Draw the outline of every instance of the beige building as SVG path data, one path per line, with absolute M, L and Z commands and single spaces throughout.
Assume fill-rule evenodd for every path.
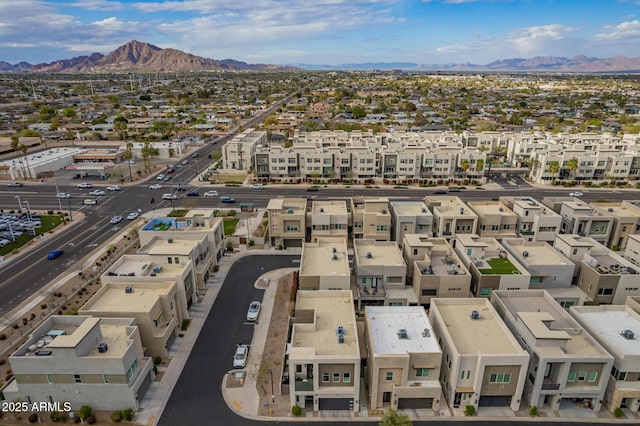
M 365 337 L 367 352 L 367 363 L 366 372 L 370 410 L 401 409 L 431 409 L 438 411 L 441 396 L 440 371 L 442 360 L 442 352 L 433 333 L 431 324 L 424 309 L 418 306 L 366 306 L 365 311 Z
M 528 289 L 531 276 L 527 270 L 494 238 L 482 238 L 475 235 L 460 234 L 456 238 L 457 242 L 455 249 L 465 267 L 470 271 L 472 277 L 470 293 L 477 297 L 490 297 L 492 290 L 505 290 Z
M 342 200 L 323 200 L 321 201 L 313 201 L 311 210 L 308 214 L 307 223 L 311 230 L 310 234 L 311 242 L 315 242 L 320 238 L 330 237 L 335 238 L 335 237 L 347 239 L 348 237 L 349 213 L 348 213 L 346 201 Z
M 613 361 L 613 357 L 561 306 L 544 290 L 521 290 L 519 291 L 495 291 L 491 297 L 492 303 L 513 334 L 531 355 L 525 388 L 524 397 L 529 406 L 542 407 L 547 406 L 554 410 L 574 409 L 578 407 L 600 411 Z
M 289 247 L 301 247 L 306 238 L 306 212 L 307 200 L 303 198 L 276 198 L 270 200 L 267 206 L 267 210 L 269 217 L 269 236 L 271 240 L 271 245 L 275 247 L 282 245 L 284 248 Z
M 637 335 L 640 328 L 640 298 L 634 297 L 629 297 L 624 305 L 577 306 L 570 309 L 571 314 L 581 326 L 585 328 L 614 358 L 611 373 L 608 377 L 608 384 L 603 401 L 611 412 L 619 407 L 626 408 L 635 413 L 640 412 L 640 340 Z M 607 377 L 603 375 L 602 380 L 606 381 Z
M 562 220 L 560 215 L 533 198 L 529 197 L 500 197 L 500 201 L 503 203 L 517 215 L 517 222 L 516 229 L 519 238 L 523 238 L 527 240 L 544 241 L 552 244 L 556 236 L 560 231 L 561 224 Z
M 355 276 L 356 294 L 359 309 L 362 305 L 380 305 L 395 304 L 405 305 L 418 303 L 411 289 L 405 286 L 406 276 L 406 265 L 399 249 L 395 242 L 389 241 L 380 241 L 361 239 L 355 239 L 354 244 L 353 268 Z
M 138 328 L 132 318 L 97 318 L 86 316 L 63 316 L 55 315 L 48 318 L 30 334 L 26 342 L 8 358 L 14 377 L 8 381 L 1 390 L 6 401 L 22 400 L 29 404 L 44 402 L 70 402 L 73 411 L 86 404 L 97 410 L 111 411 L 131 408 L 135 411 L 154 378 L 152 359 L 144 356 Z
M 574 278 L 572 283 L 575 284 L 578 276 L 584 255 L 589 253 L 594 248 L 605 248 L 602 244 L 590 237 L 583 237 L 576 234 L 557 234 L 553 244 L 554 248 L 572 261 L 576 267 L 574 271 Z
M 429 306 L 431 299 L 438 297 L 453 298 L 470 296 L 471 275 L 447 240 L 443 238 L 430 238 L 417 234 L 404 234 L 403 255 L 409 271 L 407 277 L 411 277 L 414 292 L 420 305 Z
M 267 142 L 267 131 L 257 131 L 253 129 L 248 129 L 233 138 L 222 146 L 222 169 L 228 170 L 249 171 L 255 168 L 254 157 L 257 147 L 262 145 Z
M 455 243 L 455 236 L 459 234 L 476 234 L 478 223 L 478 217 L 460 198 L 453 196 L 427 196 L 423 199 L 427 207 L 433 214 L 433 230 L 434 236 L 446 238 Z
M 502 239 L 502 245 L 506 251 L 512 255 L 518 263 L 524 267 L 530 275 L 529 289 L 548 289 L 552 294 L 554 289 L 567 288 L 571 287 L 575 266 L 571 260 L 560 252 L 555 249 L 550 245 L 543 241 L 528 241 L 522 238 L 515 238 L 513 239 Z
M 320 238 L 316 242 L 303 244 L 300 263 L 299 282 L 298 287 L 303 290 L 350 290 L 351 274 L 347 250 L 347 242 L 345 238 Z
M 351 197 L 352 231 L 353 239 L 372 239 L 376 241 L 391 241 L 391 215 L 389 211 L 389 200 L 385 197 Z
M 494 406 L 509 407 L 513 410 L 519 410 L 529 362 L 529 356 L 516 340 L 488 300 L 475 298 L 465 299 L 454 299 L 436 298 L 431 301 L 429 316 L 435 335 L 439 337 L 439 341 L 442 351 L 442 365 L 440 379 L 444 393 L 451 407 L 472 406 L 477 407 Z
M 504 238 L 516 238 L 518 216 L 502 202 L 498 201 L 471 201 L 467 203 L 469 207 L 478 217 L 478 234 L 482 237 L 490 237 L 500 240 Z
M 433 215 L 422 201 L 395 201 L 390 203 L 391 209 L 392 232 L 394 241 L 402 248 L 405 233 L 406 234 L 421 234 L 430 237 L 433 235 Z
M 290 381 L 290 399 L 292 407 L 296 405 L 309 411 L 332 410 L 359 412 L 360 400 L 360 370 L 361 360 L 360 347 L 356 323 L 353 299 L 351 291 L 306 291 L 302 290 L 297 292 L 297 297 L 289 346 L 288 367 Z
M 640 206 L 638 202 L 626 201 L 620 202 L 592 202 L 590 205 L 608 215 L 613 217 L 613 225 L 607 245 L 612 248 L 617 247 L 622 250 L 626 249 L 628 239 L 630 235 L 640 233 Z
M 79 309 L 78 314 L 106 318 L 134 318 L 139 330 L 141 341 L 146 355 L 152 357 L 157 356 L 166 357 L 171 344 L 179 332 L 183 318 L 180 308 L 175 281 L 164 282 L 146 282 L 139 285 L 124 283 L 106 283 Z
M 568 234 L 577 234 L 581 236 L 588 236 L 605 245 L 608 243 L 613 227 L 614 218 L 608 213 L 604 213 L 585 202 L 579 200 L 575 201 L 567 201 L 563 202 L 560 210 L 560 214 L 562 218 L 561 232 Z
M 636 266 L 640 267 L 640 234 L 633 234 L 628 236 L 626 248 L 624 252 L 624 257 L 629 261 Z

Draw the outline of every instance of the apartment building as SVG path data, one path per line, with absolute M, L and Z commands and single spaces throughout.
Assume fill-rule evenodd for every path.
M 500 240 L 504 238 L 515 238 L 518 230 L 517 225 L 518 218 L 516 214 L 500 201 L 471 201 L 466 204 L 478 217 L 478 234 L 482 237 L 490 237 Z
M 621 250 L 625 249 L 627 245 L 627 241 L 630 235 L 640 233 L 640 205 L 638 202 L 626 201 L 620 202 L 592 202 L 590 205 L 613 218 L 613 224 L 609 239 L 606 244 L 612 248 L 617 247 Z
M 435 237 L 443 237 L 455 242 L 456 235 L 461 234 L 476 234 L 478 223 L 478 215 L 469 208 L 459 197 L 453 196 L 427 196 L 423 199 L 427 207 L 433 214 L 433 232 Z
M 310 241 L 315 242 L 320 238 L 330 237 L 348 239 L 349 214 L 345 200 L 319 200 L 312 202 L 311 212 L 308 212 L 307 223 L 310 228 Z
M 356 295 L 359 310 L 362 305 L 398 305 L 417 304 L 413 291 L 405 286 L 406 276 L 406 265 L 398 246 L 393 241 L 380 241 L 360 239 L 355 239 L 353 249 L 354 253 L 353 260 L 353 267 L 357 291 Z
M 575 266 L 572 284 L 576 285 L 584 255 L 589 253 L 594 248 L 606 249 L 603 245 L 590 237 L 583 237 L 576 234 L 558 234 L 553 244 L 554 249 L 558 251 L 571 260 Z
M 89 405 L 95 410 L 109 411 L 130 408 L 137 410 L 140 402 L 154 378 L 152 359 L 144 356 L 138 328 L 133 318 L 96 318 L 82 315 L 72 316 L 53 315 L 49 317 L 30 334 L 28 339 L 8 358 L 14 376 L 2 387 L 2 393 L 7 401 L 25 401 L 30 404 L 43 401 L 54 402 L 70 402 L 73 411 L 84 405 Z
M 402 248 L 405 233 L 406 234 L 421 234 L 429 237 L 433 235 L 433 215 L 429 210 L 424 202 L 420 201 L 394 201 L 390 203 L 391 211 L 391 230 L 394 241 Z
M 640 234 L 633 234 L 628 236 L 626 248 L 624 252 L 624 257 L 630 262 L 634 265 L 640 267 Z
M 429 318 L 442 350 L 442 364 L 440 376 L 443 392 L 450 406 L 454 408 L 471 405 L 475 407 L 496 406 L 509 407 L 513 410 L 519 410 L 524 388 L 529 360 L 529 354 L 521 347 L 488 300 L 475 298 L 457 299 L 435 298 L 431 302 Z
M 583 407 L 599 411 L 601 406 L 614 358 L 544 290 L 526 290 L 522 291 L 494 291 L 490 299 L 496 310 L 520 343 L 530 355 L 530 362 L 527 369 L 527 378 L 525 382 L 524 398 L 528 405 L 538 407 L 549 406 L 554 410 L 561 410 L 567 408 Z
M 367 361 L 366 372 L 370 410 L 401 409 L 429 409 L 438 410 L 441 396 L 440 372 L 442 360 L 442 352 L 433 333 L 431 324 L 424 309 L 418 306 L 366 306 L 365 311 L 365 340 L 367 351 Z
M 227 170 L 234 170 L 247 172 L 255 169 L 255 153 L 257 147 L 267 142 L 267 131 L 257 131 L 251 128 L 244 131 L 233 138 L 224 144 L 221 149 L 222 153 L 222 169 Z
M 571 287 L 575 266 L 572 261 L 561 253 L 545 242 L 541 241 L 528 241 L 522 238 L 517 238 L 513 239 L 502 239 L 502 245 L 507 252 L 513 256 L 515 260 L 525 268 L 530 275 L 529 289 L 546 289 L 553 293 L 554 289 Z
M 276 178 L 293 177 L 291 178 L 301 177 L 300 170 L 299 155 L 300 151 L 292 148 L 287 148 L 279 146 L 273 146 L 269 147 L 263 146 L 257 146 L 255 152 L 255 157 L 254 161 L 255 165 L 256 177 L 261 178 Z
M 516 230 L 518 238 L 523 238 L 532 241 L 544 241 L 552 244 L 560 230 L 562 220 L 561 216 L 538 201 L 530 197 L 516 197 L 508 196 L 506 197 L 500 197 L 500 201 L 516 214 L 517 218 Z
M 306 220 L 307 200 L 303 198 L 275 198 L 270 200 L 267 206 L 269 225 L 269 235 L 271 242 L 271 246 L 276 247 L 280 245 L 283 247 L 301 247 L 306 239 Z
M 385 197 L 367 197 L 360 196 L 351 198 L 352 234 L 354 239 L 372 239 L 378 241 L 391 241 L 391 214 L 389 210 L 389 200 Z
M 455 250 L 463 264 L 472 275 L 470 292 L 476 297 L 489 297 L 494 290 L 523 289 L 529 288 L 531 276 L 527 270 L 494 238 L 482 238 L 476 235 L 458 234 L 456 238 Z
M 563 201 L 560 211 L 562 219 L 561 232 L 568 234 L 577 234 L 581 236 L 588 236 L 605 245 L 609 242 L 614 220 L 611 215 L 594 208 L 587 203 L 582 201 Z
M 166 357 L 174 338 L 178 335 L 183 319 L 175 281 L 163 282 L 145 282 L 138 285 L 131 283 L 105 283 L 78 311 L 78 315 L 88 315 L 100 318 L 134 318 L 139 331 L 141 340 L 146 356 L 153 357 L 157 356 Z
M 612 355 L 614 359 L 605 395 L 603 401 L 609 410 L 612 411 L 619 407 L 626 408 L 635 413 L 640 412 L 640 387 L 638 383 L 640 379 L 640 342 L 636 334 L 640 328 L 640 299 L 636 297 L 628 297 L 624 305 L 578 306 L 572 307 L 569 312 L 582 327 L 591 335 Z M 602 380 L 606 381 L 608 376 L 603 376 Z
M 299 290 L 297 295 L 290 340 L 287 365 L 291 382 L 290 389 L 290 401 L 292 406 L 296 405 L 311 411 L 335 410 L 359 412 L 360 400 L 360 382 L 361 360 L 359 339 L 356 324 L 352 291 L 309 291 Z
M 351 272 L 347 250 L 347 242 L 345 238 L 320 238 L 316 242 L 303 244 L 302 253 L 301 255 L 298 288 L 305 290 L 331 290 L 338 289 L 347 290 L 351 288 L 350 284 L 351 280 Z

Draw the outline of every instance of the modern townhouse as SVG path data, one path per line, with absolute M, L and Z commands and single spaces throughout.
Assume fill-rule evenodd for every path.
M 261 178 L 296 178 L 300 177 L 299 151 L 292 148 L 286 148 L 278 146 L 267 147 L 263 146 L 257 146 L 255 152 L 255 157 L 254 161 L 255 165 L 256 177 Z
M 78 311 L 78 315 L 88 315 L 101 318 L 134 318 L 139 331 L 141 340 L 146 356 L 155 357 L 155 356 L 166 357 L 174 338 L 178 335 L 183 319 L 175 281 L 169 280 L 165 282 L 140 282 L 139 286 L 137 282 L 105 283 Z
M 427 196 L 423 199 L 427 207 L 433 214 L 433 236 L 446 238 L 455 243 L 455 237 L 459 234 L 476 234 L 478 223 L 478 217 L 459 197 L 453 196 Z
M 524 398 L 528 405 L 538 407 L 548 406 L 555 410 L 578 407 L 599 411 L 606 391 L 608 379 L 613 363 L 613 357 L 561 306 L 545 290 L 526 290 L 524 291 L 497 291 L 492 294 L 491 300 L 496 310 L 514 335 L 530 355 L 524 394 Z
M 519 410 L 525 382 L 530 355 L 521 347 L 502 320 L 488 299 L 456 299 L 436 298 L 431 301 L 429 318 L 442 351 L 442 364 L 440 376 L 443 392 L 450 407 L 456 408 L 461 406 L 488 407 L 509 407 L 513 410 Z
M 485 167 L 487 165 L 487 154 L 475 149 L 463 148 L 459 153 L 457 157 L 457 162 L 455 172 L 455 177 L 466 179 L 479 180 L 483 178 L 485 171 Z
M 391 215 L 391 231 L 394 241 L 402 248 L 405 234 L 421 234 L 429 237 L 433 235 L 433 215 L 429 210 L 424 202 L 420 201 L 390 201 Z
M 366 239 L 355 239 L 353 247 L 353 269 L 357 291 L 356 295 L 359 310 L 363 305 L 403 305 L 416 304 L 417 300 L 411 288 L 405 287 L 406 277 L 406 265 L 398 246 L 393 241 L 378 241 Z
M 267 206 L 267 210 L 269 223 L 269 235 L 271 242 L 271 246 L 277 247 L 281 245 L 283 248 L 290 247 L 301 247 L 306 239 L 306 212 L 307 200 L 304 198 L 275 198 L 270 200 Z
M 257 147 L 263 145 L 267 142 L 267 131 L 257 131 L 253 129 L 248 129 L 233 138 L 222 146 L 222 169 L 227 170 L 231 170 L 246 171 L 255 170 L 255 155 Z
M 416 234 L 404 234 L 403 256 L 407 265 L 407 279 L 412 285 L 419 304 L 428 307 L 432 299 L 437 297 L 450 298 L 470 296 L 471 275 L 447 240 L 443 238 L 431 238 Z
M 564 201 L 559 212 L 562 218 L 561 231 L 567 234 L 576 234 L 590 237 L 602 244 L 606 245 L 609 241 L 614 222 L 614 218 L 611 214 L 603 212 L 582 201 Z
M 640 233 L 640 206 L 638 202 L 626 201 L 620 202 L 593 202 L 589 204 L 594 208 L 613 218 L 613 224 L 609 239 L 606 243 L 611 248 L 616 247 L 621 250 L 626 249 L 628 237 L 632 234 Z
M 442 353 L 425 310 L 418 306 L 366 306 L 365 311 L 365 339 L 367 354 L 366 372 L 369 406 L 369 410 L 400 409 L 431 409 L 437 412 L 439 407 L 441 397 L 440 370 L 442 362 Z
M 391 214 L 389 210 L 389 200 L 385 197 L 372 197 L 359 196 L 351 198 L 350 202 L 352 222 L 352 235 L 353 239 L 372 239 L 378 241 L 390 241 L 391 233 Z
M 347 290 L 351 288 L 351 270 L 347 250 L 347 242 L 346 238 L 319 238 L 316 242 L 308 243 L 303 243 L 302 252 L 300 261 L 299 280 L 298 288 L 305 290 L 334 290 L 336 289 Z
M 617 408 L 626 408 L 635 413 L 640 412 L 640 339 L 636 336 L 640 328 L 640 297 L 628 297 L 624 305 L 578 306 L 572 307 L 569 312 L 582 327 L 600 343 L 614 358 L 613 365 L 603 401 L 609 410 L 613 411 Z M 608 380 L 605 375 L 602 380 Z
M 630 262 L 634 265 L 640 267 L 640 234 L 633 234 L 628 236 L 626 248 L 624 252 L 624 257 Z
M 530 197 L 517 197 L 507 196 L 505 197 L 500 197 L 500 201 L 516 214 L 517 218 L 516 230 L 519 238 L 524 238 L 530 241 L 544 241 L 552 244 L 560 230 L 562 220 L 561 216 L 538 201 Z
M 489 297 L 494 290 L 525 289 L 529 288 L 531 276 L 527 270 L 494 238 L 482 238 L 476 235 L 460 234 L 456 236 L 457 243 L 454 248 L 464 266 L 468 269 L 472 276 L 470 292 L 476 297 Z
M 21 400 L 29 404 L 43 402 L 70 402 L 73 411 L 86 404 L 96 410 L 123 410 L 129 408 L 136 410 L 154 378 L 152 359 L 144 356 L 139 331 L 133 318 L 96 318 L 88 316 L 69 316 L 55 315 L 49 317 L 30 334 L 28 340 L 9 357 L 13 377 L 2 387 L 2 393 L 7 401 Z
M 307 225 L 310 229 L 310 241 L 315 242 L 320 238 L 328 237 L 348 239 L 348 228 L 350 215 L 347 209 L 347 205 L 345 200 L 319 200 L 317 201 L 312 201 L 311 211 L 307 213 L 308 216 L 306 221 Z
M 504 238 L 515 238 L 517 233 L 517 226 L 518 216 L 502 202 L 498 201 L 471 201 L 466 204 L 478 217 L 478 234 L 482 237 L 491 237 L 500 240 Z
M 361 355 L 352 294 L 351 290 L 343 291 L 309 291 L 299 290 L 297 294 L 294 315 L 291 319 L 292 326 L 288 353 L 287 366 L 291 382 L 290 387 L 290 404 L 314 412 L 329 410 L 359 412 L 360 400 Z

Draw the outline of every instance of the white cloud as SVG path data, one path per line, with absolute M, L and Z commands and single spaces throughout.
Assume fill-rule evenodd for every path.
M 124 6 L 122 3 L 113 1 L 105 0 L 78 0 L 74 1 L 63 3 L 64 6 L 80 8 L 81 9 L 93 11 L 117 11 L 124 10 Z
M 594 38 L 598 40 L 610 40 L 633 39 L 640 37 L 640 20 L 634 20 L 632 21 L 626 21 L 614 26 L 605 26 L 602 32 L 595 35 Z

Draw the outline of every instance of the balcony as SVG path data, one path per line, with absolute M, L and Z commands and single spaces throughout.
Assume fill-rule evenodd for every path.
M 560 386 L 560 384 L 556 383 L 543 383 L 541 389 L 542 390 L 559 390 Z
M 313 381 L 312 379 L 310 380 L 296 380 L 295 383 L 295 391 L 313 391 Z
M 524 236 L 530 236 L 535 235 L 535 231 L 520 231 L 520 234 Z

